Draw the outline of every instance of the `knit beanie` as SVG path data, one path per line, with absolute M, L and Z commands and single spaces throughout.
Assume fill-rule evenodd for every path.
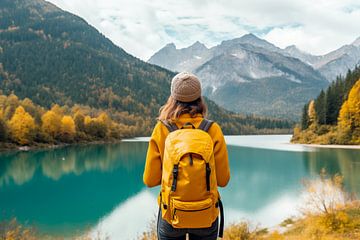
M 201 84 L 199 80 L 195 75 L 188 72 L 180 72 L 180 73 L 173 77 L 172 81 L 171 82 L 171 96 L 176 100 L 183 102 L 190 102 L 194 101 L 200 97 L 201 97 Z

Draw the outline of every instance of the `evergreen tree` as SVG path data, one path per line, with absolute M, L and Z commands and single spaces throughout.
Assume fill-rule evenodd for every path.
M 332 125 L 336 123 L 337 118 L 336 109 L 336 95 L 333 90 L 335 85 L 334 86 L 334 83 L 327 89 L 326 94 L 326 109 L 325 113 L 326 117 L 326 124 Z
M 315 109 L 317 117 L 317 123 L 321 125 L 326 124 L 326 98 L 325 93 L 322 89 L 320 93 L 320 94 L 315 101 Z
M 305 104 L 303 108 L 303 110 L 301 122 L 301 129 L 304 130 L 308 128 L 309 126 L 309 121 L 308 108 L 309 104 Z

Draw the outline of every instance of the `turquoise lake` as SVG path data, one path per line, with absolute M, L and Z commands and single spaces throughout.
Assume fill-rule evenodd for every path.
M 41 234 L 52 236 L 63 236 L 68 239 L 86 232 L 92 234 L 100 233 L 112 239 L 134 239 L 146 230 L 157 211 L 156 199 L 159 188 L 148 189 L 143 185 L 142 177 L 147 147 L 146 137 L 114 144 L 79 146 L 73 146 L 55 149 L 17 152 L 0 153 L 0 220 L 15 218 L 21 223 L 35 226 Z M 323 167 L 331 174 L 339 173 L 344 176 L 345 186 L 348 191 L 356 194 L 360 194 L 360 150 L 311 148 L 288 144 L 290 135 L 280 136 L 229 136 L 227 139 L 231 170 L 231 179 L 229 185 L 220 191 L 225 206 L 226 224 L 247 219 L 255 225 L 259 224 L 264 227 L 273 227 L 287 217 L 298 214 L 298 208 L 301 203 L 302 179 L 315 178 Z

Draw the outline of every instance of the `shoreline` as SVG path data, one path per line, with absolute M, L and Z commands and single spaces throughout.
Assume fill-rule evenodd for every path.
M 0 143 L 0 153 L 13 152 L 24 152 L 38 150 L 47 150 L 65 147 L 74 146 L 98 145 L 105 144 L 111 144 L 123 142 L 131 142 L 144 141 L 145 138 L 147 142 L 149 137 L 132 137 L 134 138 L 115 139 L 105 140 L 87 141 L 72 143 L 47 144 L 42 143 L 29 146 L 21 146 L 11 143 Z M 315 148 L 332 149 L 349 149 L 360 150 L 360 145 L 342 145 L 332 144 L 334 145 L 328 144 L 307 144 L 301 143 L 283 142 L 278 144 L 285 146 L 296 146 L 315 149 Z M 246 137 L 272 136 L 283 136 L 289 134 L 271 134 L 267 135 L 226 135 L 225 137 L 241 136 Z M 250 147 L 246 144 L 242 145 L 243 144 L 234 144 L 237 146 Z M 228 145 L 233 145 L 232 143 Z
M 307 147 L 312 148 L 320 148 L 337 149 L 359 149 L 360 151 L 360 145 L 347 145 L 329 144 L 310 144 L 292 143 L 291 142 L 288 144 L 293 145 L 295 145 Z
M 40 150 L 47 150 L 60 148 L 74 146 L 82 146 L 93 145 L 110 144 L 119 143 L 124 139 L 113 139 L 109 140 L 99 140 L 86 142 L 86 141 L 82 142 L 70 143 L 48 144 L 43 144 L 45 143 L 27 146 L 21 146 L 11 143 L 0 143 L 0 154 L 2 153 L 15 152 L 24 152 Z

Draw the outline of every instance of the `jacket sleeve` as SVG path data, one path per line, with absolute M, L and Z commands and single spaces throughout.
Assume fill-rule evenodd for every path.
M 213 136 L 214 146 L 214 153 L 216 172 L 217 182 L 218 186 L 223 187 L 225 187 L 228 183 L 230 179 L 230 170 L 229 166 L 228 153 L 224 137 L 222 131 L 220 127 L 217 123 L 214 123 L 212 127 L 209 129 L 209 133 Z
M 149 187 L 153 187 L 159 185 L 160 185 L 161 181 L 162 173 L 162 169 L 161 150 L 160 152 L 161 144 L 161 126 L 158 122 L 154 129 L 149 142 L 146 159 L 145 167 L 143 175 L 143 182 Z

